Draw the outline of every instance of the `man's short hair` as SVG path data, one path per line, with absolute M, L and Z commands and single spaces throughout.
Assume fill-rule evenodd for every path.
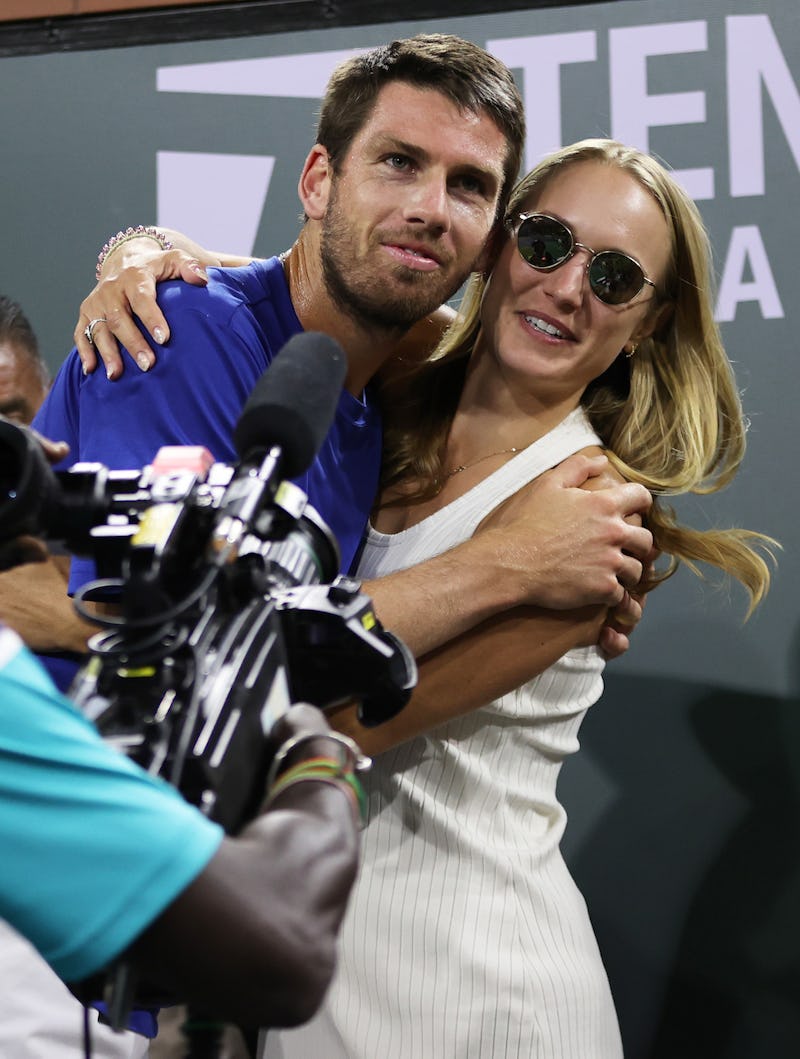
M 44 387 L 48 387 L 50 380 L 50 372 L 40 352 L 37 338 L 32 326 L 19 304 L 6 295 L 0 295 L 0 344 L 12 345 L 17 353 L 27 360 L 30 367 L 38 373 Z
M 525 126 L 523 102 L 510 71 L 503 63 L 475 44 L 456 36 L 443 34 L 421 34 L 410 38 L 398 40 L 347 60 L 338 66 L 331 77 L 322 103 L 316 141 L 326 148 L 335 171 L 344 158 L 355 137 L 370 117 L 380 91 L 388 83 L 400 81 L 419 88 L 436 90 L 464 109 L 488 114 L 505 136 L 508 148 L 504 166 L 504 183 L 500 198 L 500 211 L 504 208 L 505 198 L 518 177 L 525 137 Z

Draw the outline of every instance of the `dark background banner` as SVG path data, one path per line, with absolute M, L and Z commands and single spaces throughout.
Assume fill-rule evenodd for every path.
M 618 1004 L 629 1057 L 787 1057 L 797 1055 L 800 1036 L 800 825 L 798 606 L 796 403 L 800 382 L 797 248 L 800 244 L 800 14 L 796 0 L 620 0 L 485 13 L 461 4 L 462 17 L 447 17 L 441 4 L 412 8 L 416 20 L 374 23 L 374 5 L 222 4 L 205 12 L 148 13 L 114 18 L 54 20 L 48 43 L 41 23 L 18 23 L 0 30 L 0 109 L 4 146 L 0 176 L 3 245 L 0 290 L 23 302 L 54 368 L 67 352 L 80 301 L 93 283 L 94 258 L 105 239 L 123 226 L 159 220 L 219 248 L 265 256 L 289 246 L 299 227 L 296 179 L 312 138 L 319 95 L 333 63 L 349 51 L 422 30 L 457 32 L 489 48 L 512 67 L 525 97 L 530 129 L 526 166 L 550 149 L 587 135 L 611 135 L 650 150 L 676 170 L 702 210 L 714 244 L 719 282 L 717 312 L 751 420 L 749 454 L 736 484 L 719 497 L 678 505 L 695 524 L 739 524 L 769 532 L 784 544 L 774 588 L 759 614 L 744 626 L 741 590 L 704 584 L 685 572 L 653 594 L 629 655 L 608 668 L 606 694 L 584 725 L 581 754 L 565 767 L 560 790 L 570 813 L 565 849 L 593 914 Z

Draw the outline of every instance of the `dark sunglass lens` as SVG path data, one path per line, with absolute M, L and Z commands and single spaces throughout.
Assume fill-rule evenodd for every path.
M 525 219 L 519 227 L 517 239 L 520 253 L 527 263 L 537 269 L 549 269 L 555 267 L 568 257 L 572 248 L 572 240 L 568 229 L 559 222 L 549 218 L 533 216 Z
M 614 305 L 623 304 L 633 299 L 639 292 L 644 284 L 644 275 L 639 265 L 631 258 L 616 252 L 610 251 L 598 254 L 591 263 L 589 270 L 589 280 L 592 291 L 604 303 Z

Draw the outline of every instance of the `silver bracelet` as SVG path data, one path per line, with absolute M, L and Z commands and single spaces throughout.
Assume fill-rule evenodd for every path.
M 293 737 L 283 743 L 276 753 L 269 770 L 266 786 L 268 791 L 279 775 L 287 759 L 297 747 L 309 742 L 323 740 L 336 745 L 336 759 L 343 773 L 354 773 L 367 771 L 371 767 L 372 759 L 364 755 L 353 739 L 340 733 L 331 731 L 324 733 L 304 733 Z
M 118 232 L 104 244 L 98 256 L 96 266 L 96 279 L 100 281 L 102 266 L 111 253 L 124 243 L 132 239 L 141 238 L 150 238 L 157 242 L 163 251 L 172 250 L 174 244 L 156 228 L 152 226 L 137 225 Z

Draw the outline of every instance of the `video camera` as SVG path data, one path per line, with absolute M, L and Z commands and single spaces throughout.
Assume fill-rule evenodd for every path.
M 52 472 L 34 435 L 8 422 L 0 422 L 0 541 L 35 533 L 63 542 L 70 552 L 94 559 L 99 577 L 75 596 L 78 608 L 107 629 L 89 640 L 90 659 L 76 677 L 69 694 L 105 737 L 150 773 L 164 778 L 229 833 L 235 833 L 257 811 L 270 758 L 268 737 L 277 719 L 296 701 L 324 708 L 356 699 L 362 724 L 372 727 L 391 717 L 406 703 L 416 679 L 416 666 L 408 649 L 381 625 L 357 582 L 340 576 L 337 542 L 302 491 L 288 481 L 309 467 L 332 421 L 345 370 L 342 350 L 327 336 L 307 332 L 292 339 L 256 384 L 234 432 L 239 464 L 212 463 L 205 450 L 162 449 L 154 464 L 139 471 L 111 471 L 99 464 L 79 464 L 64 472 Z M 88 615 L 83 603 L 113 597 L 120 616 Z

